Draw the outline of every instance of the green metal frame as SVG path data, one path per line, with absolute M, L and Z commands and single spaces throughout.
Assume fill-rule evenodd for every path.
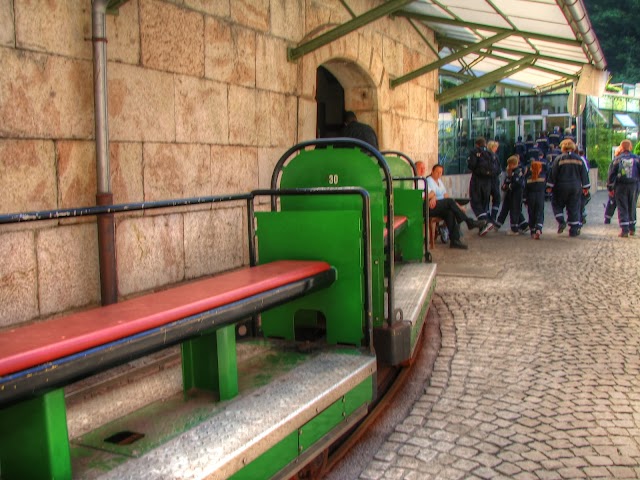
M 385 272 L 385 264 L 394 262 L 387 262 L 384 233 L 386 225 L 385 218 L 387 214 L 386 190 L 383 171 L 378 163 L 377 159 L 370 156 L 359 148 L 347 147 L 335 147 L 328 145 L 323 148 L 318 148 L 311 150 L 302 150 L 283 167 L 279 187 L 284 189 L 305 187 L 354 186 L 361 187 L 367 190 L 370 196 L 371 222 L 372 290 L 372 298 L 373 325 L 378 326 L 386 321 L 384 301 L 386 289 L 384 280 L 386 274 L 393 278 L 393 272 Z M 321 197 L 309 196 L 292 199 L 282 198 L 281 203 L 281 210 L 325 210 L 334 212 L 356 207 L 330 197 Z M 393 187 L 390 196 L 393 205 Z M 353 202 L 356 200 L 344 199 Z
M 46 394 L 0 410 L 0 471 L 3 479 L 71 479 L 71 461 L 67 425 L 65 402 L 63 389 L 57 389 Z
M 535 60 L 535 56 L 531 55 L 507 65 L 476 79 L 445 91 L 435 96 L 438 103 L 445 104 L 473 92 L 491 85 L 497 81 L 512 75 L 521 70 L 529 67 Z
M 307 54 L 344 36 L 370 23 L 394 12 L 413 2 L 415 0 L 392 0 L 384 2 L 380 5 L 325 33 L 307 42 L 303 43 L 296 47 L 288 49 L 288 59 L 292 61 L 296 60 Z
M 324 200 L 334 201 L 339 210 L 256 212 L 257 225 L 258 261 L 264 263 L 279 259 L 307 259 L 327 261 L 338 271 L 338 278 L 331 287 L 279 306 L 262 314 L 262 330 L 265 336 L 295 340 L 296 328 L 326 328 L 326 339 L 329 344 L 348 344 L 360 347 L 363 343 L 366 322 L 364 308 L 364 284 L 362 224 L 362 205 L 353 204 L 354 197 L 337 195 Z M 296 200 L 308 200 L 308 197 L 297 197 Z
M 428 73 L 463 57 L 471 53 L 477 52 L 481 49 L 489 46 L 512 35 L 515 32 L 509 31 L 503 31 L 491 37 L 462 49 L 446 57 L 433 62 L 427 65 L 395 79 L 390 79 L 390 87 L 394 88 L 413 79 Z
M 181 343 L 183 386 L 185 393 L 194 388 L 212 392 L 219 395 L 220 400 L 229 400 L 238 394 L 238 373 L 236 352 L 235 325 L 229 325 L 202 336 Z
M 320 441 L 333 430 L 348 421 L 349 416 L 362 406 L 367 405 L 373 400 L 373 377 L 370 376 L 351 390 L 341 398 L 325 409 L 304 425 L 242 469 L 231 476 L 228 480 L 265 480 L 271 478 L 293 461 L 300 455 Z

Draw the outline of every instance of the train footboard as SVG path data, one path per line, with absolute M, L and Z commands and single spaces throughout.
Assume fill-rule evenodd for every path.
M 387 324 L 374 328 L 374 342 L 376 353 L 380 362 L 390 365 L 400 365 L 413 359 L 422 329 L 436 286 L 436 263 L 406 263 L 408 264 L 396 264 L 394 298 L 395 316 L 391 325 Z
M 245 346 L 252 351 L 239 366 L 242 380 L 240 394 L 233 400 L 216 403 L 200 391 L 201 398 L 184 398 L 177 384 L 175 396 L 150 404 L 143 409 L 108 423 L 93 431 L 72 440 L 74 477 L 109 479 L 138 478 L 152 479 L 187 478 L 253 479 L 290 476 L 303 466 L 364 416 L 374 394 L 375 356 L 339 348 L 314 352 L 300 352 L 283 342 L 250 342 Z

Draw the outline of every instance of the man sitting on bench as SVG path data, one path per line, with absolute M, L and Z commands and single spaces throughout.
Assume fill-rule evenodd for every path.
M 432 167 L 431 175 L 427 179 L 428 191 L 429 213 L 429 217 L 441 217 L 445 222 L 450 234 L 450 247 L 458 249 L 468 249 L 467 245 L 460 241 L 460 230 L 459 223 L 465 222 L 469 230 L 476 228 L 481 230 L 486 226 L 486 221 L 481 221 L 473 219 L 466 215 L 454 199 L 450 198 L 441 179 L 444 169 L 442 165 L 437 164 Z M 417 165 L 422 162 L 417 162 L 416 165 L 419 173 L 423 167 Z

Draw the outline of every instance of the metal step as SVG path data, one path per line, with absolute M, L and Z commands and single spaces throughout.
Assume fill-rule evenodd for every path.
M 432 290 L 435 286 L 436 272 L 436 263 L 407 263 L 407 264 L 395 264 L 394 303 L 395 309 L 402 309 L 402 319 L 413 326 L 423 322 L 426 311 L 423 311 L 425 304 L 429 301 Z
M 168 430 L 174 429 L 176 424 L 187 423 L 194 417 L 205 419 L 197 425 L 173 435 L 171 439 L 158 446 L 153 445 L 143 454 L 134 449 L 123 457 L 104 451 L 90 463 L 117 466 L 105 474 L 93 468 L 83 472 L 74 470 L 74 478 L 129 479 L 157 479 L 180 478 L 185 479 L 226 478 L 265 452 L 309 421 L 375 372 L 376 364 L 375 358 L 367 354 L 342 350 L 308 354 L 292 368 L 271 378 L 268 384 L 257 388 L 249 388 L 234 399 L 226 402 L 214 403 L 205 398 L 196 399 L 193 403 L 197 413 L 182 414 L 182 418 L 170 418 L 176 410 L 185 409 L 181 396 L 148 411 L 144 423 L 137 419 L 138 424 L 144 424 L 151 430 L 163 430 L 154 423 L 172 423 Z M 91 446 L 91 438 L 87 437 L 73 440 L 80 450 L 89 448 L 102 451 L 103 446 Z M 103 440 L 105 430 L 95 435 Z M 267 361 L 261 361 L 257 363 L 266 366 Z

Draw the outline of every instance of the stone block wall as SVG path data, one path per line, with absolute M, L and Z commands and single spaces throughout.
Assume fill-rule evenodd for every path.
M 381 148 L 404 151 L 414 159 L 433 164 L 437 158 L 437 105 L 433 102 L 438 73 L 426 75 L 391 90 L 388 82 L 436 58 L 416 31 L 404 18 L 383 18 L 293 62 L 287 61 L 287 49 L 352 18 L 339 0 L 131 0 L 120 7 L 119 15 L 107 17 L 109 139 L 111 188 L 115 203 L 151 201 L 171 198 L 238 193 L 269 186 L 272 168 L 282 153 L 297 142 L 316 137 L 315 77 L 318 66 L 334 62 L 334 70 L 345 89 L 346 106 L 377 129 Z M 96 192 L 91 25 L 91 1 L 37 2 L 25 0 L 0 0 L 0 190 L 3 194 L 0 213 L 8 213 L 94 205 Z M 247 264 L 245 207 L 227 204 L 117 215 L 116 238 L 119 293 L 122 297 Z M 2 327 L 70 310 L 100 304 L 96 219 L 88 218 L 0 226 L 0 323 Z M 355 0 L 348 5 L 359 14 L 380 4 L 373 0 Z M 423 28 L 421 34 L 433 42 L 433 33 Z

